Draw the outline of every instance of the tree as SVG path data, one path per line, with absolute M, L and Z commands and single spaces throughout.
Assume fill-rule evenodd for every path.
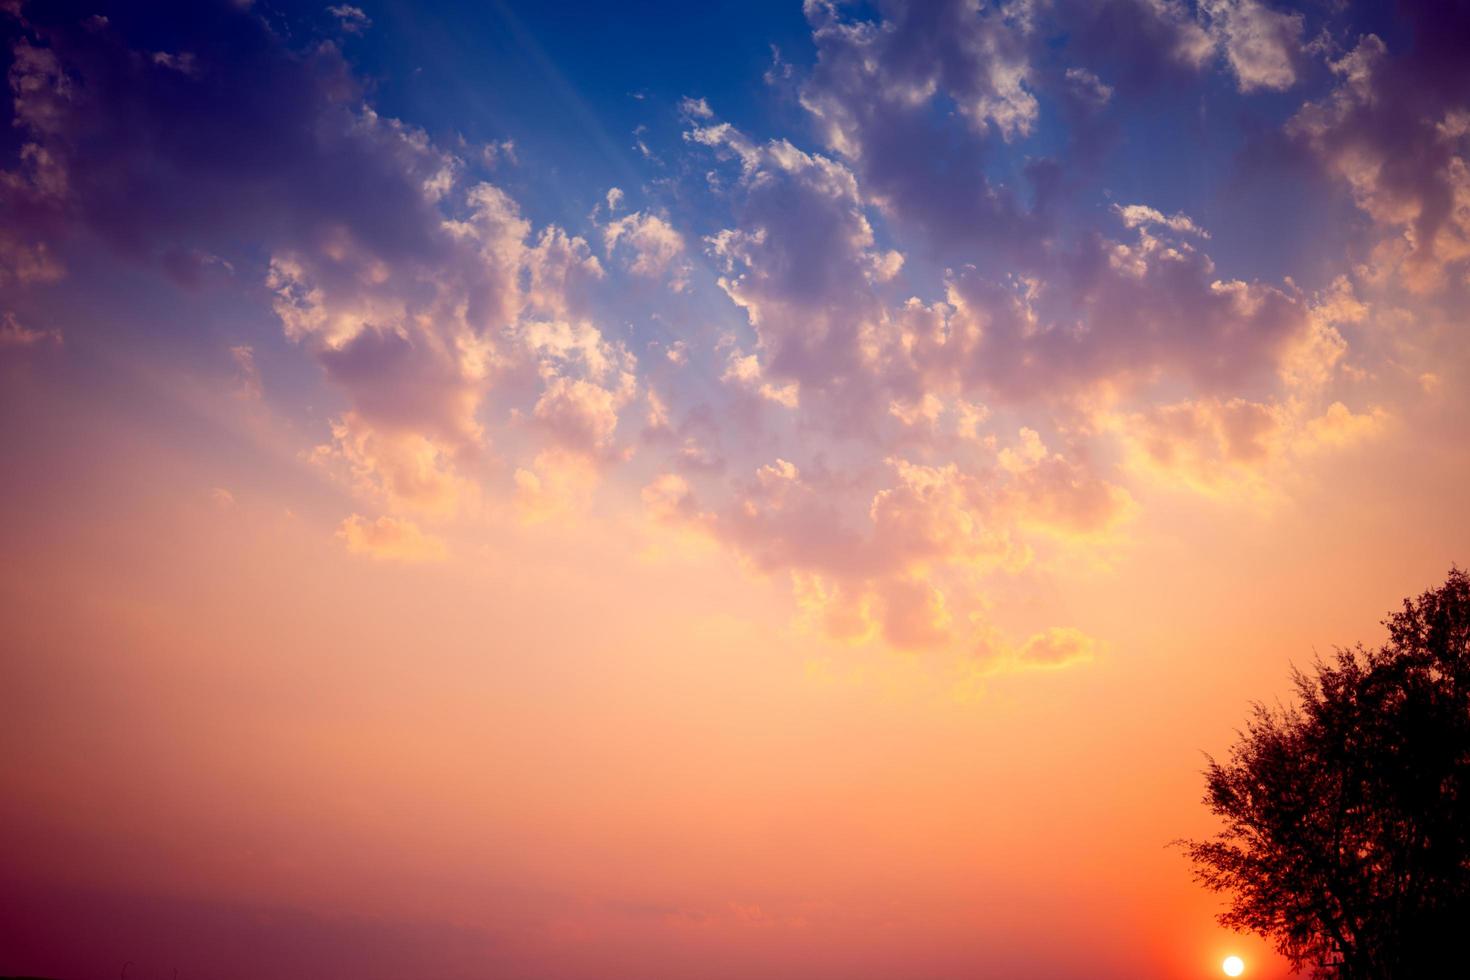
M 1390 640 L 1378 649 L 1339 649 L 1331 662 L 1317 661 L 1311 674 L 1293 670 L 1299 704 L 1282 709 L 1258 704 L 1225 764 L 1209 759 L 1205 803 L 1225 825 L 1208 841 L 1183 841 L 1199 882 L 1232 897 L 1220 920 L 1224 926 L 1265 935 L 1299 969 L 1310 966 L 1317 977 L 1384 980 L 1442 975 L 1444 964 L 1463 962 L 1463 930 L 1470 921 L 1470 577 L 1453 568 L 1443 586 L 1412 599 L 1385 621 Z

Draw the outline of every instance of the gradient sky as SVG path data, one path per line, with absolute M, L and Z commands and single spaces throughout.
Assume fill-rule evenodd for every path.
M 1469 557 L 1470 7 L 1460 2 L 1065 0 L 802 3 L 42 3 L 0 0 L 9 97 L 0 104 L 0 714 L 0 973 L 139 978 L 840 978 L 1209 977 L 1235 952 L 1255 978 L 1287 975 L 1262 941 L 1223 932 L 1172 839 L 1207 833 L 1201 753 L 1226 751 L 1252 700 L 1286 696 L 1290 664 L 1381 634 L 1380 617 Z

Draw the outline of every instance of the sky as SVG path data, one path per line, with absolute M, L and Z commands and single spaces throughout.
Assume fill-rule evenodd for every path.
M 1207 978 L 1233 953 L 1260 979 L 1289 975 L 1262 939 L 1225 932 L 1174 841 L 1214 829 L 1201 800 L 1206 753 L 1224 756 L 1254 702 L 1289 697 L 1291 665 L 1382 635 L 1381 618 L 1470 558 L 1470 332 L 1470 6 L 1454 1 L 1070 0 L 705 3 L 0 3 L 7 99 L 0 100 L 0 681 L 0 972 L 71 978 L 711 978 Z

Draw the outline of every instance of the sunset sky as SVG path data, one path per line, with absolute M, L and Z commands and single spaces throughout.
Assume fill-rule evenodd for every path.
M 0 974 L 148 978 L 715 980 L 1214 977 L 1235 953 L 1252 979 L 1288 976 L 1265 942 L 1224 931 L 1173 840 L 1214 830 L 1201 800 L 1205 753 L 1225 754 L 1254 701 L 1288 697 L 1290 665 L 1381 634 L 1381 617 L 1470 557 L 1470 4 L 1197 0 L 642 2 L 0 2 L 7 97 L 0 107 Z

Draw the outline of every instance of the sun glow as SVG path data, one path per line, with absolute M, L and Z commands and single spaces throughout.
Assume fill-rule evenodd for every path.
M 1222 964 L 1223 971 L 1227 976 L 1234 977 L 1238 977 L 1243 974 L 1245 967 L 1244 961 L 1240 957 L 1232 955 L 1225 958 Z

